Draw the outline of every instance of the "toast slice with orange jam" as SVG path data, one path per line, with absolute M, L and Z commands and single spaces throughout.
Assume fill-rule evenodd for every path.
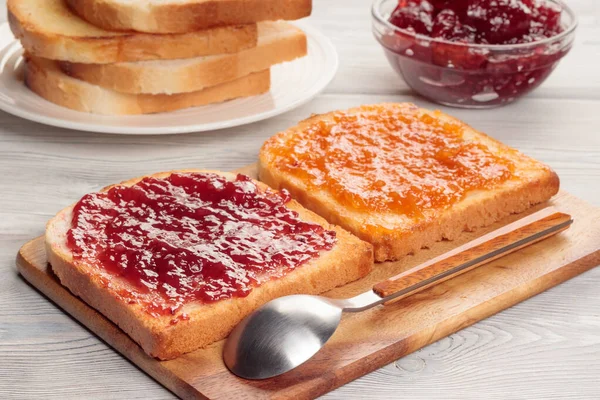
M 275 189 L 287 189 L 295 199 L 330 222 L 341 226 L 374 246 L 376 261 L 394 260 L 444 239 L 452 240 L 462 232 L 491 224 L 510 214 L 522 212 L 533 205 L 550 199 L 559 189 L 559 177 L 547 166 L 439 111 L 429 111 L 410 104 L 378 104 L 313 116 L 269 139 L 262 147 L 259 158 L 259 179 Z

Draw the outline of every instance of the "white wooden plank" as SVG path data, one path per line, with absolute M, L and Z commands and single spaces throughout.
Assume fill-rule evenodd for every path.
M 17 399 L 123 398 L 164 399 L 173 396 L 40 295 L 16 274 L 13 258 L 23 241 L 42 233 L 45 220 L 83 194 L 110 183 L 155 171 L 188 167 L 234 169 L 253 162 L 263 140 L 312 113 L 383 101 L 413 101 L 425 107 L 436 107 L 412 95 L 391 70 L 370 32 L 369 2 L 362 0 L 316 0 L 312 22 L 332 38 L 341 56 L 340 73 L 324 95 L 305 106 L 271 120 L 219 132 L 160 137 L 105 136 L 37 125 L 0 112 L 0 398 Z M 600 273 L 597 269 L 438 342 L 326 395 L 331 399 L 381 398 L 442 399 L 521 398 L 600 399 L 600 313 Z M 487 111 L 447 110 L 483 131 L 551 165 L 560 174 L 563 188 L 600 207 L 600 74 L 596 71 L 600 58 L 600 3 L 593 0 L 570 0 L 582 19 L 576 46 L 544 86 L 525 99 L 507 107 Z

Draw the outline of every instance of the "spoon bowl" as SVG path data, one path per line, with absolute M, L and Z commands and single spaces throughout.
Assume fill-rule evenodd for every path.
M 266 304 L 244 319 L 232 332 L 224 347 L 223 358 L 226 365 L 234 374 L 247 379 L 264 379 L 276 376 L 300 365 L 315 355 L 333 334 L 337 328 L 341 319 L 343 309 L 336 300 L 319 296 L 299 295 L 292 295 L 276 299 Z

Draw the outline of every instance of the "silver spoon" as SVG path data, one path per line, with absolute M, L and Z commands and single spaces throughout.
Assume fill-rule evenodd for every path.
M 372 290 L 348 299 L 332 299 L 320 296 L 302 295 L 285 296 L 268 302 L 238 324 L 225 343 L 223 357 L 225 364 L 234 374 L 247 379 L 265 379 L 282 374 L 304 363 L 317 353 L 337 329 L 343 312 L 359 312 L 381 304 L 388 304 L 465 272 L 567 229 L 573 221 L 570 216 L 548 207 L 472 241 L 374 286 Z

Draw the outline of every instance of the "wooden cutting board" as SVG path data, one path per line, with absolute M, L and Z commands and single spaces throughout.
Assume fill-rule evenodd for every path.
M 227 399 L 293 398 L 297 400 L 319 396 L 416 350 L 554 286 L 600 264 L 600 210 L 565 192 L 561 192 L 551 202 L 558 210 L 573 215 L 574 223 L 568 231 L 498 260 L 389 306 L 382 306 L 360 313 L 345 315 L 339 328 L 320 353 L 299 368 L 281 376 L 261 381 L 243 380 L 229 373 L 221 359 L 223 341 L 170 361 L 159 361 L 146 355 L 139 346 L 115 325 L 74 296 L 60 284 L 48 266 L 42 238 L 33 239 L 22 247 L 17 258 L 18 270 L 30 283 L 119 352 L 180 397 L 192 399 L 198 398 Z M 462 235 L 459 240 L 438 243 L 430 249 L 425 249 L 398 262 L 378 264 L 370 275 L 361 280 L 333 290 L 325 295 L 333 297 L 350 297 L 371 289 L 374 284 L 518 218 L 526 213 L 506 219 L 491 227 Z M 251 166 L 242 172 L 255 177 L 257 173 Z M 535 212 L 545 205 L 530 210 Z

